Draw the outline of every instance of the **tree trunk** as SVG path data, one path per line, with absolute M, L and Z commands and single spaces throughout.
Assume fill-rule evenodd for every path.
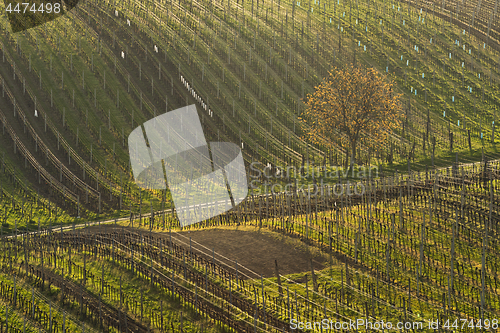
M 357 142 L 356 140 L 352 140 L 351 143 L 351 148 L 350 146 L 351 152 L 351 158 L 349 171 L 353 171 L 355 160 L 356 150 Z

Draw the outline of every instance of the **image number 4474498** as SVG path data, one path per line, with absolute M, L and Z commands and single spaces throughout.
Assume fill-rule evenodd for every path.
M 78 4 L 79 0 L 31 0 L 28 2 L 23 2 L 24 0 L 4 0 L 4 8 L 10 22 L 11 28 L 14 33 L 26 30 L 41 25 L 58 18 L 73 8 Z

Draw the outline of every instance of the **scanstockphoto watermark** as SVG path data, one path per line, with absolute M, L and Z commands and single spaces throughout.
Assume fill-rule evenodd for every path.
M 345 183 L 338 183 L 333 185 L 325 184 L 322 178 L 317 184 L 299 184 L 298 180 L 284 184 L 265 181 L 261 181 L 253 178 L 250 182 L 249 187 L 254 195 L 263 194 L 274 194 L 287 193 L 304 192 L 311 196 L 321 195 L 321 196 L 325 195 L 332 196 L 330 195 L 341 196 L 345 195 L 352 196 L 356 195 L 361 196 L 366 192 L 366 187 L 362 182 L 353 183 L 349 181 Z
M 337 166 L 333 166 L 328 168 L 323 166 L 311 166 L 307 164 L 297 168 L 294 166 L 288 166 L 284 167 L 280 166 L 272 166 L 269 164 L 265 165 L 259 161 L 250 163 L 250 172 L 249 174 L 250 178 L 259 179 L 263 178 L 272 179 L 291 179 L 307 179 L 310 177 L 320 179 L 322 178 L 327 179 L 359 179 L 378 178 L 379 170 L 378 166 L 359 166 L 356 168 L 345 168 Z
M 300 330 L 340 330 L 357 331 L 362 330 L 366 331 L 371 330 L 400 330 L 410 331 L 423 330 L 427 325 L 420 321 L 410 322 L 411 321 L 403 322 L 398 322 L 394 323 L 389 321 L 380 320 L 374 321 L 363 319 L 358 319 L 346 321 L 336 321 L 324 318 L 320 321 L 300 321 L 296 319 L 290 320 L 290 328 L 293 330 L 299 329 Z M 429 325 L 431 329 L 433 328 Z
M 267 194 L 272 194 L 300 192 L 304 192 L 310 195 L 330 195 L 341 196 L 345 195 L 352 196 L 357 195 L 361 196 L 365 193 L 366 187 L 360 180 L 373 178 L 378 176 L 378 167 L 360 167 L 351 171 L 349 176 L 359 181 L 346 180 L 350 170 L 338 167 L 333 167 L 329 169 L 322 167 L 310 167 L 304 166 L 297 168 L 293 166 L 287 166 L 286 168 L 272 167 L 269 164 L 262 168 L 263 164 L 259 162 L 252 162 L 250 168 L 249 179 L 250 177 L 249 187 L 255 195 L 261 192 Z M 310 176 L 314 181 L 314 183 L 304 183 Z M 337 183 L 332 184 L 332 181 L 337 181 Z

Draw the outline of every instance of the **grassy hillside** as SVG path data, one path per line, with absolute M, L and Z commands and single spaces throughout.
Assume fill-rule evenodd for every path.
M 178 332 L 290 332 L 290 320 L 315 321 L 327 318 L 338 322 L 356 318 L 397 322 L 422 322 L 427 328 L 430 321 L 441 320 L 441 328 L 463 332 L 479 331 L 477 319 L 488 319 L 488 331 L 495 331 L 500 307 L 497 276 L 499 164 L 490 160 L 498 158 L 499 133 L 495 128 L 500 109 L 500 29 L 497 1 L 446 2 L 342 1 L 142 1 L 84 1 L 68 14 L 39 27 L 13 34 L 6 17 L 0 17 L 1 78 L 0 119 L 0 221 L 1 225 L 0 290 L 0 329 L 35 331 Z M 133 180 L 128 153 L 128 135 L 140 124 L 165 112 L 195 103 L 207 141 L 229 141 L 241 146 L 247 169 L 253 161 L 279 168 L 306 166 L 307 175 L 289 179 L 271 177 L 281 189 L 292 183 L 306 186 L 320 179 L 310 171 L 333 172 L 325 181 L 331 185 L 343 180 L 344 186 L 323 187 L 319 193 L 291 192 L 258 197 L 257 191 L 232 211 L 180 230 L 169 191 L 139 189 Z M 308 124 L 300 121 L 307 97 L 332 68 L 354 64 L 373 67 L 395 83 L 402 100 L 401 128 L 390 136 L 388 143 L 375 149 L 359 146 L 356 173 L 369 164 L 379 172 L 355 186 L 344 182 L 360 177 L 335 175 L 335 167 L 347 165 L 348 149 L 340 144 L 343 133 L 332 144 L 307 142 L 303 135 Z M 89 221 L 110 221 L 89 228 Z M 252 177 L 262 185 L 266 177 Z M 36 233 L 15 237 L 28 230 Z M 348 194 L 361 188 L 359 195 Z
M 22 145 L 13 143 L 13 134 L 3 136 L 7 164 L 12 166 L 25 163 L 28 167 L 19 169 L 32 192 L 38 188 L 56 204 L 69 214 L 92 218 L 123 214 L 125 209 L 139 212 L 141 200 L 144 211 L 170 206 L 169 194 L 157 192 L 140 192 L 132 182 L 128 159 L 127 136 L 133 128 L 160 113 L 197 102 L 207 140 L 224 140 L 241 144 L 247 162 L 256 160 L 276 166 L 300 165 L 303 161 L 316 164 L 344 165 L 347 149 L 341 146 L 311 145 L 303 140 L 299 116 L 304 107 L 303 99 L 332 67 L 354 62 L 375 67 L 397 83 L 405 106 L 401 131 L 392 135 L 389 144 L 372 151 L 360 146 L 359 162 L 407 170 L 408 158 L 412 169 L 423 169 L 427 165 L 450 165 L 458 152 L 460 162 L 480 161 L 482 150 L 489 158 L 497 155 L 494 126 L 499 106 L 499 81 L 498 22 L 487 17 L 494 4 L 488 2 L 471 7 L 443 8 L 441 4 L 367 1 L 354 3 L 335 1 L 318 3 L 284 2 L 146 2 L 124 2 L 84 2 L 68 15 L 28 31 L 12 34 L 6 18 L 2 19 L 2 80 L 4 88 L 2 113 L 6 122 Z M 212 111 L 205 111 L 181 82 L 182 75 Z M 472 10 L 475 23 L 466 29 L 462 25 L 470 23 Z M 36 184 L 39 171 L 43 180 Z M 35 107 L 40 116 L 33 116 Z
M 495 162 L 427 173 L 414 173 L 412 177 L 388 177 L 381 182 L 365 183 L 367 190 L 363 196 L 309 195 L 303 193 L 270 197 L 252 197 L 233 211 L 180 231 L 175 218 L 158 216 L 152 220 L 97 225 L 89 228 L 74 228 L 64 232 L 56 230 L 17 238 L 1 238 L 5 256 L 0 259 L 0 282 L 11 285 L 10 289 L 0 289 L 0 297 L 8 302 L 14 313 L 23 310 L 12 301 L 13 285 L 17 280 L 19 292 L 26 294 L 26 285 L 35 286 L 37 304 L 47 303 L 40 293 L 65 310 L 54 310 L 55 327 L 62 327 L 61 314 L 81 332 L 84 325 L 111 332 L 126 331 L 125 326 L 141 331 L 234 332 L 291 332 L 292 319 L 306 323 L 327 319 L 335 324 L 361 318 L 372 323 L 408 324 L 418 331 L 432 332 L 431 323 L 439 320 L 441 329 L 465 332 L 496 331 L 500 302 L 498 279 L 499 163 Z M 360 332 L 369 331 L 364 324 L 357 327 Z M 30 314 L 25 313 L 27 320 L 37 322 Z

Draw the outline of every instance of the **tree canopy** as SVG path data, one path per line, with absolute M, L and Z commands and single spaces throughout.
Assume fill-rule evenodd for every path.
M 386 81 L 386 78 L 373 68 L 366 68 L 349 66 L 345 69 L 333 68 L 320 85 L 316 86 L 314 92 L 307 95 L 306 103 L 307 107 L 301 119 L 310 125 L 306 131 L 308 138 L 316 143 L 325 141 L 332 146 L 339 144 L 351 153 L 351 167 L 354 163 L 357 145 L 361 142 L 370 147 L 376 147 L 385 144 L 389 133 L 400 126 L 399 116 L 401 112 L 400 96 L 392 90 L 393 84 Z

